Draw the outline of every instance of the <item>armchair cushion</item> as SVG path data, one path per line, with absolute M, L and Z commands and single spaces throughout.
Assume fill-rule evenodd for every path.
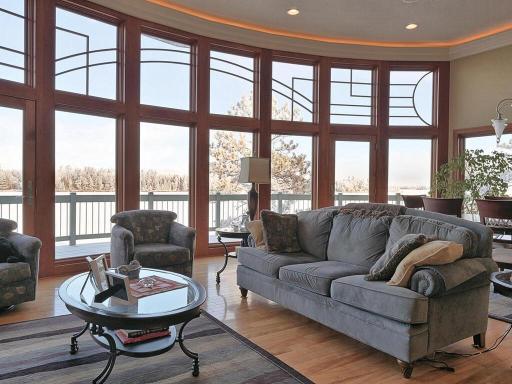
M 187 248 L 171 244 L 153 243 L 147 244 L 139 244 L 134 246 L 134 259 L 140 262 L 143 267 L 160 268 L 165 268 L 173 265 L 185 263 L 190 261 L 190 250 Z
M 21 281 L 31 278 L 31 271 L 29 263 L 19 262 L 17 263 L 0 263 L 0 286 L 6 286 Z
M 8 239 L 4 237 L 0 237 L 0 263 L 11 262 L 9 263 L 16 262 L 23 262 L 25 261 L 23 256 L 21 256 L 13 245 Z
M 169 240 L 170 226 L 177 217 L 176 213 L 168 211 L 150 210 L 134 210 L 117 213 L 111 217 L 111 222 L 121 226 L 132 232 L 135 244 L 150 243 L 167 243 Z

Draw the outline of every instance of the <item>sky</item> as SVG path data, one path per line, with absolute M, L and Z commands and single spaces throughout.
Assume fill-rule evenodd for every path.
M 56 165 L 89 166 L 105 168 L 115 167 L 115 123 L 112 119 L 56 112 Z M 173 49 L 178 52 L 142 51 L 142 60 L 172 60 L 176 64 L 146 63 L 141 65 L 141 102 L 149 104 L 189 110 L 190 50 L 188 46 L 143 35 L 141 41 L 142 48 Z M 141 168 L 188 174 L 189 129 L 188 128 L 141 123 Z M 430 170 L 430 140 L 390 140 L 389 185 L 428 185 Z M 409 115 L 414 111 L 410 108 L 393 108 L 399 106 L 411 106 L 411 100 L 401 97 L 414 96 L 418 112 L 430 124 L 432 112 L 432 75 L 421 71 L 405 72 L 391 71 L 390 115 Z M 117 40 L 116 27 L 59 9 L 57 9 L 57 26 L 90 35 L 90 50 L 115 48 Z M 252 85 L 249 81 L 211 70 L 211 113 L 226 114 L 241 97 L 252 96 Z M 19 167 L 21 155 L 17 150 L 20 146 L 21 125 L 19 112 L 2 108 L 0 116 L 0 128 L 4 137 L 0 144 L 0 165 L 4 167 Z M 336 144 L 336 179 L 347 176 L 368 177 L 369 143 L 352 143 Z M 89 94 L 115 99 L 115 64 L 91 67 Z M 291 96 L 290 91 L 277 82 L 291 84 L 292 76 L 308 79 L 313 79 L 313 66 L 273 62 L 273 89 Z M 253 59 L 212 51 L 210 67 L 235 73 L 243 78 L 252 78 Z M 331 102 L 364 105 L 370 100 L 371 88 L 368 84 L 353 84 L 351 97 L 349 84 L 334 84 L 331 93 Z M 23 23 L 19 19 L 0 12 L 0 22 L 4 29 L 13 32 L 0 34 L 0 45 L 22 50 L 24 38 Z M 56 55 L 61 57 L 82 52 L 86 46 L 85 37 L 58 30 L 57 34 Z M 85 93 L 85 69 L 57 76 L 56 89 Z M 310 109 L 313 92 L 312 81 L 298 79 L 295 88 L 308 99 L 296 95 L 298 101 Z M 56 62 L 56 73 L 87 63 L 84 55 Z M 23 13 L 23 0 L 0 0 L 0 7 L 19 13 Z M 90 54 L 91 63 L 115 60 L 115 52 L 109 51 Z M 331 121 L 355 124 L 368 124 L 368 117 L 347 117 L 333 116 Z M 352 74 L 354 82 L 367 83 L 371 82 L 371 70 L 353 70 Z M 299 150 L 311 158 L 311 138 L 295 136 L 294 140 L 299 143 Z M 23 82 L 19 72 L 0 65 L 0 77 Z M 417 117 L 390 117 L 391 124 L 425 124 Z M 0 49 L 0 60 L 23 65 L 21 55 L 14 55 Z M 332 80 L 348 81 L 351 77 L 348 69 L 332 69 Z M 304 121 L 311 121 L 311 114 L 296 104 Z M 291 102 L 274 91 L 273 95 L 280 105 Z M 368 107 L 352 107 L 354 113 L 368 114 Z M 346 113 L 348 107 L 332 106 L 331 112 Z M 493 145 L 480 137 L 475 145 Z M 421 80 L 416 89 L 408 84 Z M 224 59 L 237 65 L 222 62 L 216 59 Z

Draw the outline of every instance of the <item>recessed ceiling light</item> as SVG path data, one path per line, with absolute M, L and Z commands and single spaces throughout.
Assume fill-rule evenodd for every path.
M 296 8 L 292 8 L 287 11 L 287 13 L 288 15 L 295 16 L 299 14 L 301 12 Z
M 414 23 L 411 23 L 407 25 L 404 27 L 408 30 L 413 30 L 417 28 L 418 26 L 418 25 Z

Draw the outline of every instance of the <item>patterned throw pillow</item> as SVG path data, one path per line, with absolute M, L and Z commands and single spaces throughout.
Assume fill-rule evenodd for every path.
M 288 253 L 301 251 L 301 250 L 298 240 L 298 217 L 294 214 L 281 214 L 267 210 L 263 210 L 261 213 L 261 218 L 263 225 L 263 233 L 265 244 L 267 248 L 267 252 L 283 252 Z
M 372 267 L 369 274 L 365 276 L 366 280 L 371 281 L 390 280 L 401 261 L 413 250 L 425 244 L 430 240 L 423 234 L 406 234 L 390 247 L 386 251 Z

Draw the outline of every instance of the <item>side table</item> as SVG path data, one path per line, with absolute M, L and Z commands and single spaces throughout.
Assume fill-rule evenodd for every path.
M 216 273 L 216 283 L 220 285 L 220 275 L 225 269 L 227 265 L 229 258 L 237 258 L 236 252 L 229 252 L 227 246 L 222 240 L 222 238 L 239 239 L 241 240 L 241 247 L 248 247 L 248 238 L 250 234 L 248 230 L 240 229 L 236 230 L 232 228 L 227 227 L 225 228 L 216 228 L 217 241 L 224 247 L 225 254 L 225 258 L 223 267 Z

